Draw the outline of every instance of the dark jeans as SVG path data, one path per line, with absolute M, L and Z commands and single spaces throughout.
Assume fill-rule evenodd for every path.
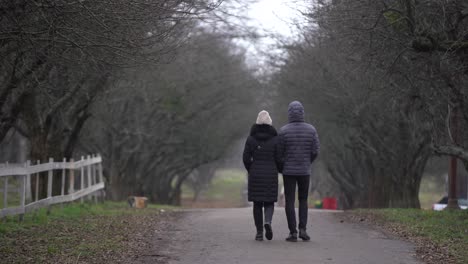
M 254 202 L 253 208 L 253 212 L 255 224 L 256 227 L 258 232 L 262 232 L 263 230 L 263 223 L 267 223 L 271 224 L 274 210 L 274 203 L 272 202 Z M 264 217 L 265 221 L 263 221 L 263 207 L 264 209 Z
M 299 211 L 299 229 L 306 229 L 307 224 L 308 210 L 308 201 L 307 203 L 308 196 L 310 179 L 310 175 L 302 176 L 293 176 L 283 175 L 284 188 L 285 198 L 285 210 L 289 227 L 290 233 L 297 233 L 296 225 L 295 205 L 295 201 L 296 183 L 298 187 Z

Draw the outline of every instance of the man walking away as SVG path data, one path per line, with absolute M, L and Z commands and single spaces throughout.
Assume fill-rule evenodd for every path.
M 301 103 L 297 101 L 294 101 L 289 104 L 288 111 L 288 117 L 289 123 L 281 128 L 279 138 L 280 142 L 279 147 L 280 154 L 283 162 L 283 177 L 285 196 L 285 209 L 290 233 L 286 240 L 292 242 L 296 242 L 298 236 L 295 211 L 295 198 L 296 184 L 298 187 L 299 211 L 299 237 L 305 241 L 309 241 L 310 238 L 306 231 L 308 212 L 308 195 L 311 169 L 311 165 L 318 155 L 319 151 L 319 141 L 316 129 L 310 124 L 304 122 L 304 109 Z

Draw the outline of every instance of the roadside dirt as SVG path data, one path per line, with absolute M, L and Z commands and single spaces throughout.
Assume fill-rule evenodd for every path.
M 448 246 L 441 246 L 424 237 L 414 235 L 403 226 L 395 223 L 389 223 L 384 221 L 374 214 L 361 212 L 347 212 L 341 216 L 343 221 L 348 221 L 372 228 L 375 228 L 389 236 L 406 241 L 410 242 L 415 245 L 416 256 L 427 264 L 438 264 L 442 263 L 447 264 L 452 264 L 457 262 L 450 253 Z
M 168 239 L 165 234 L 173 228 L 173 223 L 184 213 L 180 212 L 148 209 L 145 213 L 104 216 L 91 215 L 78 219 L 66 219 L 54 220 L 42 225 L 35 226 L 4 234 L 0 234 L 0 263 L 139 263 L 154 263 L 158 264 L 167 263 L 170 258 L 165 252 Z

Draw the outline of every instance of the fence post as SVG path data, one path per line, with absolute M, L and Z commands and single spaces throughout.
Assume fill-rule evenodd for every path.
M 99 182 L 102 183 L 104 182 L 103 175 L 102 158 L 100 155 L 97 156 L 101 157 L 101 162 L 98 163 Z M 102 202 L 104 202 L 105 192 L 103 188 L 100 192 L 101 203 Z
M 29 172 L 26 177 L 26 195 L 25 199 L 26 199 L 25 203 L 32 201 L 32 197 L 31 182 L 31 175 Z M 26 163 L 28 171 L 31 165 L 31 161 L 29 159 Z
M 99 182 L 104 182 L 103 175 L 102 159 L 101 157 L 101 162 L 98 163 L 98 168 L 99 178 Z
M 7 198 L 9 197 L 7 197 L 8 191 L 8 176 L 5 176 L 4 178 L 4 182 L 3 199 L 3 208 L 7 208 L 8 206 Z
M 53 172 L 53 166 L 52 168 L 48 170 L 48 174 L 47 189 L 47 199 L 52 197 L 52 190 Z M 51 205 L 48 205 L 47 210 L 47 214 L 50 214 L 51 210 Z M 52 165 L 54 161 L 54 159 L 53 158 L 49 158 L 49 163 Z
M 65 184 L 66 172 L 65 168 L 66 164 L 66 158 L 63 158 L 63 166 L 62 170 L 61 185 L 61 196 L 64 196 L 65 194 Z M 61 203 L 61 209 L 63 209 L 63 203 Z
M 39 186 L 40 176 L 40 172 L 37 172 L 36 174 L 35 191 L 35 201 L 38 201 L 39 197 Z M 36 164 L 39 165 L 40 163 L 40 159 L 39 161 L 38 159 Z
M 72 157 L 70 160 L 71 165 L 70 174 L 69 193 L 72 194 L 76 191 L 74 189 L 75 173 L 75 165 L 74 160 Z
M 84 188 L 84 166 L 81 165 L 80 168 L 80 190 L 83 190 Z M 82 165 L 84 161 L 84 157 L 82 156 L 81 156 L 81 163 Z M 85 202 L 84 201 L 84 199 L 82 196 L 80 199 L 81 203 Z
M 40 176 L 40 172 L 36 172 L 38 173 L 35 173 L 35 197 L 34 201 L 36 201 L 36 203 L 39 199 L 39 186 Z M 36 219 L 36 217 L 38 209 L 37 208 L 33 210 L 33 219 Z M 36 165 L 38 165 L 40 164 L 40 160 L 36 160 Z
M 66 172 L 65 168 L 66 164 L 66 158 L 64 158 L 63 161 L 62 175 L 61 192 L 61 196 L 64 196 L 65 194 L 65 186 Z
M 7 195 L 8 197 L 8 176 L 5 176 L 4 178 L 4 182 L 3 199 L 3 208 L 7 208 L 8 206 Z M 4 215 L 3 221 L 7 222 L 6 221 L 7 217 L 5 216 Z M 6 167 L 8 167 L 8 161 L 6 164 Z
M 93 163 L 91 166 L 92 172 L 92 178 L 93 184 L 94 186 L 97 182 L 96 181 L 96 171 L 97 173 L 96 167 L 97 169 L 96 164 Z M 98 196 L 97 198 L 97 194 L 95 191 L 92 196 L 94 201 L 96 205 L 98 201 L 97 200 Z M 96 156 L 94 153 L 92 156 L 92 158 L 93 160 Z
M 88 182 L 87 186 L 88 188 L 92 186 L 91 179 L 91 165 L 87 165 L 86 170 L 87 168 L 87 174 Z M 89 156 L 88 154 L 86 159 L 88 163 L 90 160 L 90 155 Z M 89 195 L 87 195 L 89 201 L 91 198 L 91 196 Z
M 26 197 L 26 186 L 27 178 L 31 176 L 30 175 L 29 173 L 26 175 L 22 175 L 21 180 L 21 187 L 19 192 L 20 194 L 20 207 L 22 208 L 23 212 L 24 213 L 19 214 L 19 221 L 22 222 L 24 218 L 25 203 Z M 25 168 L 27 169 L 29 166 L 30 161 L 27 161 L 24 165 Z

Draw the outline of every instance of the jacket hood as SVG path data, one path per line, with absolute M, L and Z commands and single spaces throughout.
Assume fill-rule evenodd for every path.
M 261 125 L 254 124 L 251 129 L 250 133 L 250 137 L 251 136 L 258 140 L 263 141 L 267 140 L 273 137 L 277 136 L 277 132 L 275 128 L 273 126 L 264 124 L 259 124 Z
M 304 109 L 302 105 L 299 101 L 294 101 L 290 103 L 288 109 L 288 117 L 289 123 L 296 122 L 304 122 Z

